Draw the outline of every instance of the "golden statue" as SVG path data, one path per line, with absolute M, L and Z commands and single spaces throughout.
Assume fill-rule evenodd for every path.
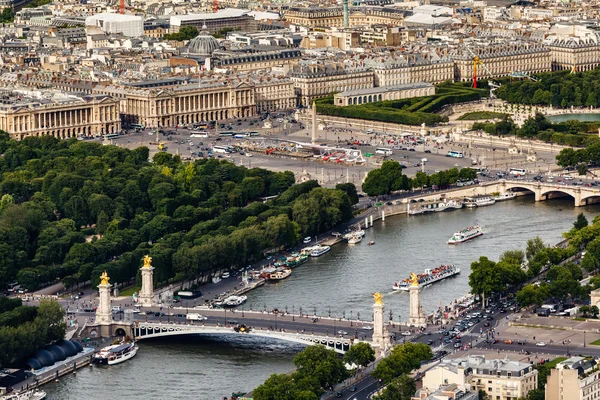
M 144 263 L 143 268 L 150 268 L 152 267 L 151 262 L 152 262 L 152 258 L 149 256 L 147 255 L 143 257 L 143 261 Z
M 108 285 L 109 283 L 109 276 L 108 276 L 106 271 L 104 271 L 100 277 L 102 286 L 103 285 Z
M 410 275 L 411 286 L 416 287 L 420 286 L 419 285 L 419 283 L 417 275 L 415 273 L 411 272 Z
M 377 292 L 373 294 L 373 296 L 375 300 L 375 304 L 382 305 L 383 305 L 383 300 L 382 302 L 383 296 L 381 293 Z

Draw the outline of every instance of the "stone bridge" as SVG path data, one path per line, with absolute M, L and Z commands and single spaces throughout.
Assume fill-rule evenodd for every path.
M 311 334 L 312 333 L 304 333 L 300 331 L 270 330 L 255 328 L 251 328 L 244 332 L 240 331 L 239 327 L 201 324 L 184 324 L 151 322 L 135 322 L 132 326 L 132 332 L 135 339 L 139 340 L 172 336 L 205 334 L 216 335 L 241 335 L 279 340 L 296 343 L 304 345 L 321 344 L 341 354 L 345 353 L 354 343 L 358 343 L 359 340 L 352 338 L 345 338 Z M 366 343 L 371 341 L 364 340 Z
M 417 199 L 423 199 L 429 201 L 434 201 L 440 198 L 440 194 L 444 194 L 449 198 L 458 198 L 467 197 L 512 191 L 518 192 L 524 195 L 529 194 L 534 194 L 535 201 L 539 201 L 568 196 L 574 198 L 574 205 L 577 207 L 600 202 L 600 187 L 590 187 L 541 182 L 531 182 L 523 180 L 512 180 L 502 179 L 502 180 L 483 182 L 477 185 L 453 189 L 445 191 L 424 195 L 411 197 Z

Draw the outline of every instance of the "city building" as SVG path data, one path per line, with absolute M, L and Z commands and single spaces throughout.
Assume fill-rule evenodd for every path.
M 267 74 L 263 74 L 251 78 L 254 84 L 256 93 L 255 94 L 256 107 L 258 113 L 272 112 L 295 109 L 297 100 L 294 87 L 294 83 L 288 78 L 278 77 Z
M 479 400 L 479 393 L 476 391 L 464 391 L 459 389 L 454 383 L 450 385 L 446 385 L 435 391 L 431 391 L 426 389 L 419 389 L 416 396 L 412 397 L 412 400 Z
M 255 18 L 251 15 L 249 10 L 243 10 L 231 8 L 227 8 L 213 13 L 178 15 L 172 15 L 170 18 L 170 29 L 172 33 L 178 33 L 182 26 L 192 26 L 197 27 L 198 31 L 205 30 L 212 34 L 214 34 L 224 29 L 246 31 L 254 31 L 258 28 Z
M 551 71 L 550 50 L 539 43 L 511 40 L 504 40 L 500 42 L 492 42 L 484 41 L 463 43 L 449 55 L 455 63 L 455 73 L 454 80 L 464 82 L 473 80 L 473 58 L 476 54 L 483 64 L 477 68 L 478 79 L 486 79 L 496 77 L 507 76 L 514 72 L 527 73 L 537 73 Z
M 119 102 L 107 96 L 97 95 L 66 95 L 56 91 L 33 91 L 18 89 L 1 89 L 0 94 L 0 129 L 10 133 L 14 138 L 21 139 L 28 136 L 35 136 L 48 135 L 63 139 L 85 135 L 100 135 L 120 132 L 121 126 L 118 103 Z
M 144 33 L 144 22 L 143 17 L 134 15 L 111 13 L 100 13 L 86 18 L 85 23 L 88 32 L 95 33 L 96 29 L 89 29 L 92 28 L 96 28 L 98 30 L 107 34 L 121 34 L 127 37 L 141 37 Z
M 350 90 L 334 94 L 334 104 L 338 106 L 343 106 L 363 104 L 381 101 L 392 100 L 396 100 L 415 97 L 427 96 L 435 94 L 435 86 L 429 83 L 421 82 L 419 83 L 405 84 L 392 86 L 376 87 L 368 89 Z
M 297 65 L 290 71 L 289 76 L 294 83 L 299 104 L 308 107 L 315 98 L 323 97 L 335 92 L 340 92 L 350 90 L 366 89 L 374 87 L 374 83 L 373 72 L 364 67 L 339 64 L 341 63 L 311 64 L 302 63 Z
M 526 397 L 530 390 L 537 389 L 537 379 L 538 373 L 531 364 L 517 361 L 511 361 L 507 358 L 503 359 L 486 360 L 484 356 L 474 356 L 466 358 L 447 360 L 443 360 L 440 364 L 426 372 L 423 381 L 423 388 L 433 392 L 443 386 L 455 384 L 459 390 L 476 392 L 483 390 L 490 400 L 513 400 Z
M 365 60 L 364 64 L 372 69 L 374 73 L 375 85 L 380 87 L 415 83 L 420 82 L 439 83 L 447 81 L 452 81 L 454 78 L 454 63 L 444 55 L 439 56 L 435 53 L 422 55 L 417 53 L 397 53 L 373 57 Z
M 344 27 L 344 16 L 343 7 L 290 7 L 285 13 L 285 20 L 291 24 L 312 28 L 319 27 L 324 27 L 328 28 L 335 27 L 339 28 Z M 393 8 L 375 7 L 370 7 L 366 8 L 354 8 L 349 11 L 348 22 L 350 27 L 380 25 L 398 26 L 402 25 L 405 17 L 410 12 Z
M 551 62 L 553 71 L 560 70 L 571 70 L 580 72 L 592 70 L 600 65 L 600 34 L 595 30 L 589 29 L 588 27 L 574 24 L 556 24 L 550 30 L 550 34 L 543 43 L 550 51 Z
M 550 376 L 548 378 L 545 390 L 545 400 L 595 400 L 600 398 L 600 371 L 596 359 L 589 359 L 581 357 L 572 357 L 557 364 L 555 368 L 551 370 Z
M 199 81 L 173 86 L 154 86 L 152 81 L 149 86 L 97 85 L 94 89 L 94 93 L 109 95 L 120 100 L 120 111 L 124 122 L 141 124 L 153 127 L 173 126 L 215 120 L 221 120 L 233 118 L 241 118 L 256 115 L 255 87 L 248 79 L 236 79 L 224 77 L 204 77 Z

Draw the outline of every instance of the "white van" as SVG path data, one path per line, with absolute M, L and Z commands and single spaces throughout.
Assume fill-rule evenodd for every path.
M 310 237 L 305 237 L 303 241 L 304 244 L 307 244 L 311 242 L 312 240 L 312 238 Z
M 121 307 L 119 306 L 112 306 L 111 309 L 111 313 L 115 314 L 116 313 L 120 313 L 121 311 Z

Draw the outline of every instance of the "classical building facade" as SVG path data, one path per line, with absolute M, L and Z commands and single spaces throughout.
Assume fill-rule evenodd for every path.
M 261 51 L 259 47 L 242 51 L 226 51 L 218 50 L 214 51 L 212 55 L 210 69 L 215 68 L 222 68 L 237 72 L 253 71 L 281 66 L 289 66 L 297 64 L 303 55 L 300 49 L 284 49 L 265 51 Z
M 256 114 L 255 88 L 249 81 L 220 79 L 208 80 L 203 79 L 200 83 L 180 85 L 176 87 L 158 88 L 146 88 L 118 86 L 96 86 L 93 91 L 113 96 L 120 99 L 121 113 L 125 122 L 130 123 L 137 123 L 152 127 L 173 126 L 206 121 L 248 117 Z
M 582 357 L 572 357 L 557 364 L 556 368 L 552 369 L 545 388 L 545 400 L 595 400 L 600 398 L 600 371 L 597 364 L 597 360 L 593 359 L 586 359 Z
M 435 94 L 435 88 L 432 84 L 423 82 L 419 83 L 391 86 L 377 87 L 369 89 L 353 90 L 334 94 L 334 104 L 340 106 L 355 105 L 381 101 L 402 99 L 416 97 L 427 96 Z
M 440 58 L 433 60 L 428 60 L 417 54 L 408 54 L 399 56 L 378 58 L 366 61 L 365 64 L 371 67 L 374 73 L 376 86 L 389 86 L 416 83 L 420 82 L 439 83 L 446 81 L 452 81 L 454 78 L 454 63 L 448 59 Z
M 29 96 L 25 91 L 14 92 L 7 89 L 0 91 L 4 101 L 0 105 L 0 129 L 10 133 L 14 138 L 21 139 L 28 136 L 37 136 L 48 135 L 63 139 L 85 135 L 100 135 L 120 132 L 121 124 L 119 114 L 119 105 L 118 101 L 106 96 L 71 96 L 54 100 L 41 100 Z
M 318 27 L 344 27 L 343 7 L 330 7 L 326 8 L 310 7 L 290 7 L 285 13 L 285 18 L 290 24 L 304 26 L 311 28 Z M 349 27 L 378 25 L 395 26 L 401 26 L 404 19 L 405 12 L 391 8 L 376 7 L 372 8 L 350 10 L 349 15 Z
M 313 64 L 309 65 L 301 64 L 288 74 L 294 84 L 299 103 L 305 106 L 309 106 L 313 99 L 326 96 L 332 93 L 350 90 L 366 89 L 374 87 L 373 72 L 363 67 L 349 67 L 339 64 L 323 65 L 325 64 Z
M 513 400 L 526 397 L 529 391 L 537 388 L 538 371 L 531 364 L 505 359 L 486 360 L 484 356 L 471 356 L 467 358 L 448 360 L 444 361 L 427 372 L 423 379 L 423 388 L 431 391 L 435 391 L 442 386 L 454 384 L 460 389 L 475 392 L 484 391 L 490 399 L 499 400 Z
M 286 78 L 269 77 L 261 76 L 253 80 L 256 92 L 255 97 L 257 113 L 271 112 L 283 110 L 287 110 L 295 108 L 297 99 L 295 93 L 294 84 L 290 79 Z
M 600 43 L 589 40 L 577 40 L 577 38 L 571 38 L 567 39 L 558 39 L 545 44 L 550 51 L 551 65 L 553 71 L 564 70 L 573 70 L 578 72 L 589 71 L 597 68 L 600 64 Z
M 477 73 L 479 79 L 486 79 L 496 77 L 507 76 L 514 72 L 531 73 L 537 73 L 550 71 L 552 69 L 551 65 L 550 50 L 540 44 L 527 42 L 508 42 L 499 44 L 492 43 L 476 46 L 472 45 L 471 51 L 479 57 L 483 65 L 478 68 Z M 465 47 L 461 46 L 458 51 L 451 55 L 455 65 L 455 81 L 469 81 L 473 79 L 473 55 Z
M 250 11 L 230 8 L 226 8 L 215 13 L 178 15 L 174 15 L 170 17 L 170 29 L 171 33 L 177 33 L 184 26 L 194 26 L 200 31 L 206 31 L 213 35 L 223 29 L 247 31 L 255 31 L 257 28 L 257 23 L 253 17 L 249 15 Z

